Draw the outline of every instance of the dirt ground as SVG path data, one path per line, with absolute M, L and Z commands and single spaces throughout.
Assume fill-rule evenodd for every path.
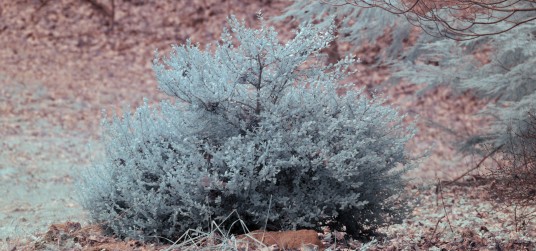
M 85 226 L 89 223 L 86 214 L 76 199 L 76 179 L 79 172 L 104 155 L 99 141 L 100 123 L 104 113 L 109 115 L 139 105 L 145 97 L 153 102 L 168 98 L 159 92 L 151 68 L 154 49 L 167 52 L 172 44 L 182 44 L 187 38 L 203 44 L 217 40 L 228 15 L 233 14 L 254 26 L 256 13 L 262 9 L 266 17 L 279 15 L 288 3 L 281 0 L 250 1 L 232 0 L 152 1 L 134 0 L 112 1 L 66 0 L 22 0 L 0 2 L 0 181 L 0 248 L 33 249 L 22 244 L 42 239 L 43 234 L 55 223 L 78 222 Z M 498 250 L 502 247 L 524 250 L 534 246 L 534 222 L 528 221 L 522 231 L 515 231 L 511 207 L 490 202 L 486 190 L 490 184 L 476 179 L 443 189 L 441 194 L 435 193 L 434 186 L 438 180 L 452 180 L 479 160 L 457 154 L 451 143 L 457 139 L 443 129 L 447 128 L 468 133 L 480 129 L 486 120 L 474 115 L 486 104 L 469 95 L 456 96 L 446 88 L 440 88 L 420 98 L 414 98 L 415 86 L 401 84 L 387 90 L 390 102 L 409 114 L 408 123 L 418 115 L 419 133 L 409 146 L 416 155 L 431 150 L 430 156 L 410 175 L 414 180 L 408 192 L 415 194 L 416 208 L 406 223 L 384 230 L 390 240 L 375 246 L 376 250 L 414 248 L 425 250 L 435 247 L 451 250 L 475 248 L 479 250 Z M 385 69 L 372 69 L 364 64 L 357 66 L 360 72 L 353 76 L 361 86 L 374 86 L 389 76 Z M 373 45 L 352 52 L 362 58 L 370 58 L 387 43 L 387 38 Z M 281 23 L 276 25 L 286 36 L 294 24 Z

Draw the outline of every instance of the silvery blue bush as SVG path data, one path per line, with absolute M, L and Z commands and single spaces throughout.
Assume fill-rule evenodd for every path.
M 101 223 L 113 234 L 147 241 L 175 239 L 189 229 L 209 230 L 209 221 L 222 222 L 235 211 L 251 230 L 265 228 L 270 230 L 312 228 L 328 225 L 340 230 L 345 227 L 347 232 L 355 237 L 366 236 L 379 227 L 396 222 L 403 218 L 405 205 L 401 203 L 404 185 L 403 173 L 412 165 L 404 145 L 414 134 L 414 127 L 402 124 L 403 117 L 394 109 L 384 105 L 381 99 L 368 99 L 359 92 L 339 83 L 347 75 L 347 67 L 356 61 L 348 57 L 334 65 L 325 65 L 320 51 L 333 40 L 333 25 L 327 27 L 304 24 L 289 42 L 280 42 L 275 31 L 263 22 L 260 29 L 250 29 L 234 18 L 229 18 L 230 30 L 224 30 L 220 43 L 203 50 L 189 42 L 181 46 L 175 46 L 168 57 L 155 56 L 154 69 L 161 90 L 174 99 L 152 107 L 147 102 L 134 112 L 103 121 L 106 158 L 89 169 L 82 180 L 82 202 L 94 221 Z M 230 221 L 224 221 L 224 226 L 234 231 Z M 345 88 L 346 94 L 338 96 L 338 88 Z

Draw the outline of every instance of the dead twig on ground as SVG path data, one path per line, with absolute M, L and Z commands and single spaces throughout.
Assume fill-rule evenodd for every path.
M 441 180 L 438 179 L 438 183 L 436 187 L 436 195 L 438 196 L 436 199 L 436 205 L 438 205 L 438 198 L 441 197 L 441 199 L 443 210 L 445 214 L 445 216 L 444 216 L 446 219 L 450 229 L 452 233 L 454 233 L 450 220 L 448 216 L 448 212 L 447 212 L 443 196 L 442 186 L 441 184 Z M 439 219 L 438 223 L 436 223 L 436 229 L 439 222 L 443 217 Z M 436 230 L 434 228 L 434 234 Z
M 504 145 L 505 144 L 501 144 L 501 145 L 497 147 L 491 152 L 482 158 L 480 162 L 474 167 L 465 172 L 461 175 L 451 181 L 446 182 L 446 185 L 450 185 L 458 181 L 471 172 L 479 168 L 485 160 L 489 158 L 502 148 Z

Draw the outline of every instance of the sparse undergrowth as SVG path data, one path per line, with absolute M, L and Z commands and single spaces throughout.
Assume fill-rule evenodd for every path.
M 365 246 L 369 250 L 443 250 L 532 250 L 536 249 L 534 221 L 527 221 L 523 229 L 515 230 L 514 211 L 511 206 L 497 204 L 490 199 L 489 187 L 493 185 L 493 180 L 483 177 L 475 176 L 470 179 L 453 184 L 443 186 L 440 192 L 436 193 L 436 187 L 409 188 L 405 189 L 414 199 L 411 203 L 415 205 L 413 213 L 402 223 L 378 230 L 385 235 L 385 239 L 367 243 L 352 240 L 344 241 L 344 233 L 336 232 L 325 232 L 319 236 L 324 243 L 325 250 L 358 250 Z M 35 241 L 17 245 L 12 241 L 13 250 L 101 250 L 106 247 L 110 250 L 214 250 L 242 250 L 239 245 L 233 242 L 233 237 L 213 224 L 213 231 L 197 232 L 197 237 L 191 239 L 187 238 L 177 241 L 175 245 L 166 245 L 146 244 L 133 240 L 123 240 L 105 235 L 98 226 L 94 225 L 81 227 L 77 222 L 52 225 L 48 232 L 37 236 Z M 260 244 L 258 249 L 274 251 L 273 247 L 263 249 Z
M 514 128 L 507 132 L 508 138 L 502 145 L 489 147 L 489 148 L 498 150 L 494 153 L 495 167 L 491 168 L 489 176 L 496 181 L 496 186 L 493 190 L 498 198 L 500 200 L 520 206 L 532 206 L 536 205 L 534 197 L 536 194 L 536 116 L 534 112 L 527 112 L 522 121 L 512 121 L 508 128 L 515 127 L 521 128 Z M 534 215 L 529 216 L 534 218 Z

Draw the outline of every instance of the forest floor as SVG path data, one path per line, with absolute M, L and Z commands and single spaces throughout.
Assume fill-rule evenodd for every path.
M 90 225 L 87 214 L 77 201 L 76 180 L 81 171 L 103 156 L 103 149 L 99 142 L 100 124 L 104 114 L 111 115 L 129 106 L 136 107 L 146 98 L 152 103 L 168 97 L 159 92 L 151 67 L 154 50 L 168 52 L 171 44 L 183 44 L 187 39 L 204 44 L 217 40 L 228 16 L 232 14 L 252 25 L 258 25 L 255 14 L 262 9 L 266 19 L 281 14 L 287 5 L 286 1 L 195 0 L 189 1 L 116 1 L 113 9 L 110 1 L 68 0 L 46 1 L 29 0 L 25 1 L 3 1 L 0 5 L 0 95 L 0 250 L 99 250 L 106 244 L 110 250 L 155 250 L 161 248 L 102 236 L 94 225 Z M 408 113 L 407 122 L 415 121 L 420 131 L 407 148 L 417 156 L 429 150 L 429 156 L 422 160 L 418 168 L 408 174 L 412 180 L 406 191 L 413 196 L 413 210 L 406 222 L 381 230 L 387 237 L 369 246 L 371 250 L 530 250 L 536 249 L 536 229 L 534 219 L 519 217 L 524 213 L 534 212 L 535 208 L 519 208 L 496 201 L 489 192 L 494 182 L 481 176 L 486 170 L 477 170 L 454 184 L 437 186 L 457 177 L 480 161 L 479 156 L 464 156 L 456 152 L 453 143 L 460 142 L 461 137 L 481 129 L 488 121 L 476 114 L 486 105 L 469 94 L 455 95 L 447 88 L 439 88 L 416 98 L 417 87 L 407 83 L 381 89 L 387 93 L 389 103 L 398 107 L 402 113 Z M 387 36 L 375 43 L 351 52 L 361 58 L 363 63 L 356 66 L 359 72 L 351 76 L 357 86 L 372 89 L 390 76 L 388 69 L 371 67 L 374 56 L 390 41 Z M 275 24 L 284 39 L 295 24 L 288 22 Z M 85 242 L 66 231 L 60 236 L 58 226 L 73 227 L 73 232 L 86 236 Z M 336 246 L 341 249 L 358 249 L 362 243 L 352 242 Z M 351 49 L 342 43 L 338 48 L 343 54 Z M 448 130 L 462 134 L 455 135 Z

